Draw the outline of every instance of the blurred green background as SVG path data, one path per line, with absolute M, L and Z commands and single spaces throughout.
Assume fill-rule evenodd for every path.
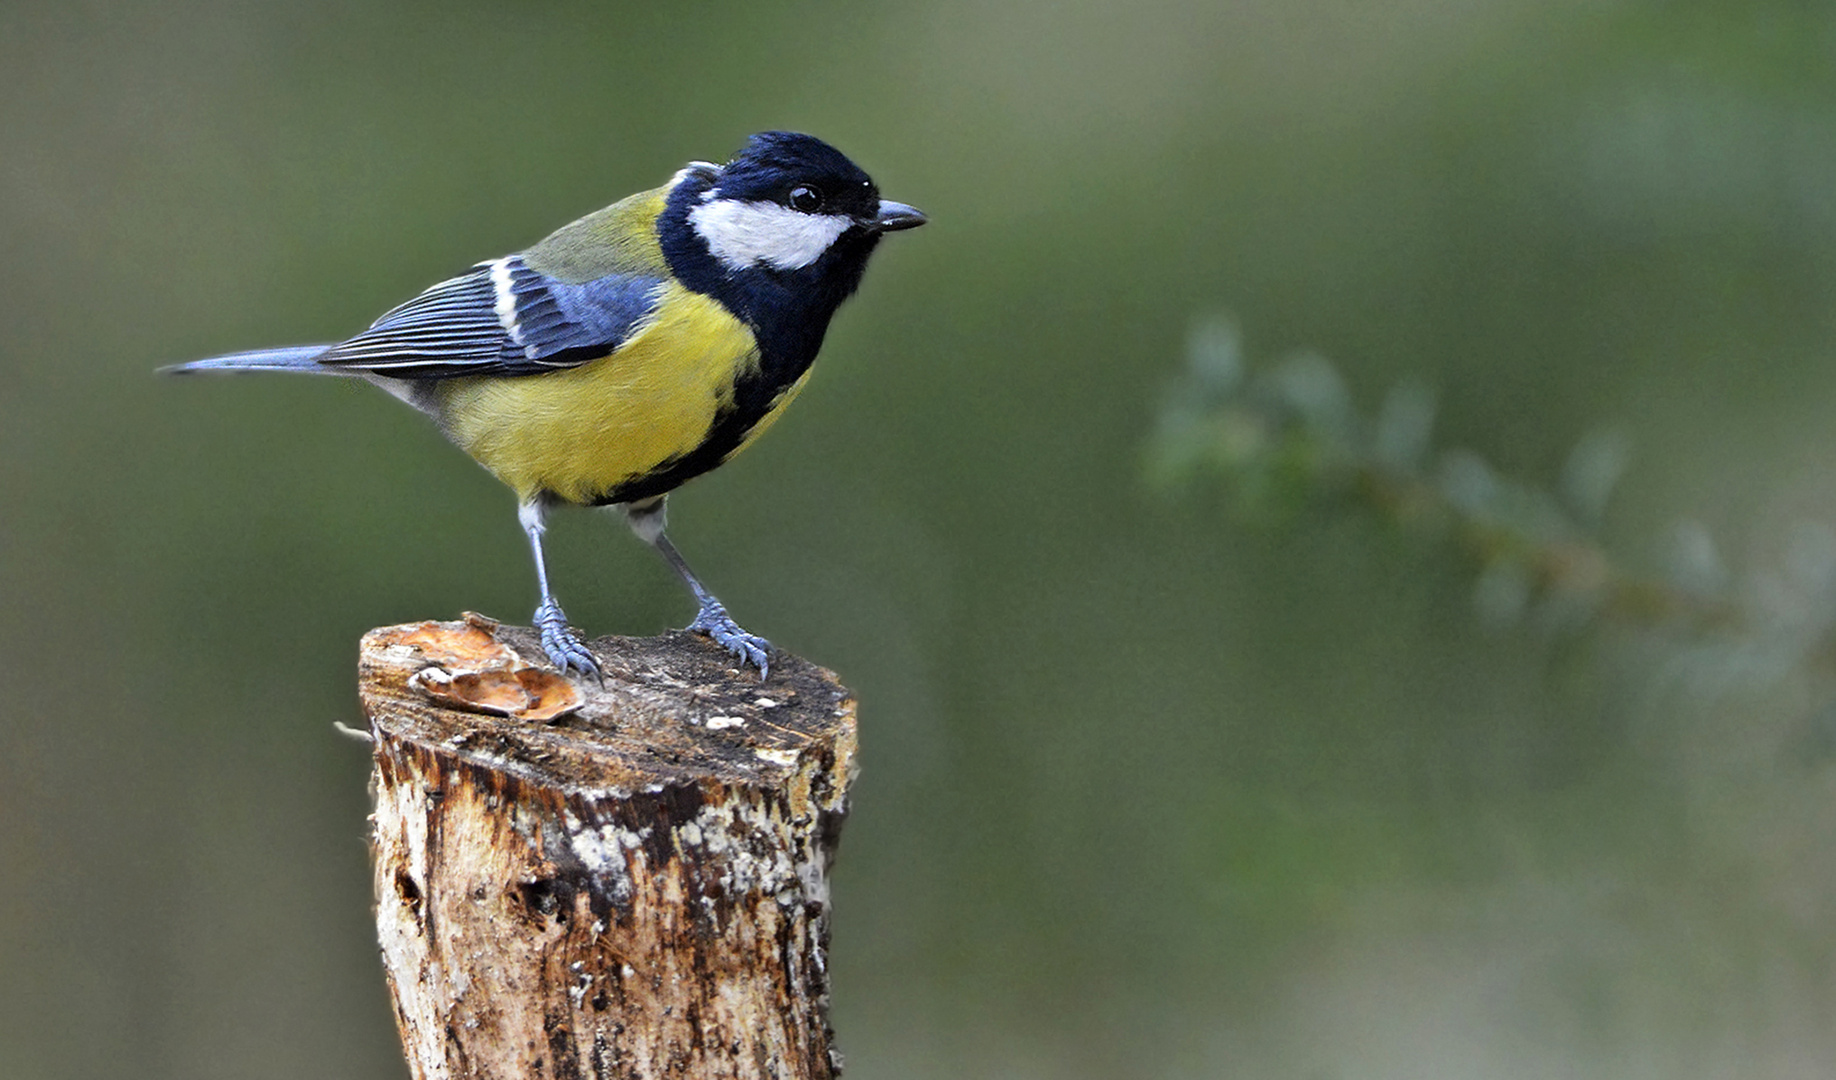
M 775 126 L 829 138 L 934 223 L 890 241 L 834 327 L 811 388 L 767 440 L 672 502 L 674 538 L 746 627 L 840 672 L 863 698 L 865 760 L 835 885 L 835 1020 L 853 1077 L 1804 1077 L 1836 1074 L 1836 773 L 1816 679 L 1484 623 L 1473 615 L 1471 570 L 1355 516 L 1320 515 L 1279 530 L 1240 527 L 1212 485 L 1157 495 L 1144 480 L 1144 449 L 1195 318 L 1230 311 L 1255 358 L 1311 347 L 1335 359 L 1363 405 L 1405 376 L 1436 388 L 1439 437 L 1532 480 L 1553 478 L 1576 439 L 1605 423 L 1635 448 L 1606 536 L 1630 563 L 1654 562 L 1673 521 L 1698 518 L 1762 587 L 1796 523 L 1836 518 L 1836 14 L 1828 4 L 1765 0 L 1326 0 L 712 4 L 9 3 L 0 12 L 0 1078 L 402 1077 L 370 925 L 364 751 L 330 726 L 355 721 L 354 642 L 368 627 L 475 610 L 523 622 L 536 598 L 510 495 L 410 411 L 366 386 L 284 378 L 160 381 L 154 366 L 238 348 L 340 338 L 420 288 Z M 602 514 L 558 517 L 550 561 L 570 616 L 592 633 L 647 633 L 688 620 L 691 606 L 660 561 Z

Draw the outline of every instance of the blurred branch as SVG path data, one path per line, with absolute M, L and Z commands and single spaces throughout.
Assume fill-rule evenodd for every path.
M 1826 527 L 1804 527 L 1794 536 L 1782 569 L 1737 577 L 1726 568 L 1707 529 L 1691 521 L 1677 526 L 1662 573 L 1636 573 L 1604 546 L 1596 531 L 1629 457 L 1625 439 L 1607 430 L 1579 440 L 1556 483 L 1547 488 L 1503 475 L 1472 450 L 1433 448 L 1434 394 L 1416 382 L 1393 386 L 1372 416 L 1360 413 L 1333 363 L 1315 354 L 1298 354 L 1252 375 L 1243 361 L 1239 334 L 1231 322 L 1216 318 L 1199 323 L 1190 337 L 1186 368 L 1164 395 L 1149 453 L 1150 479 L 1173 490 L 1209 479 L 1224 484 L 1241 516 L 1266 522 L 1291 520 L 1301 507 L 1323 506 L 1368 513 L 1469 561 L 1476 571 L 1475 602 L 1479 615 L 1495 623 L 1516 623 L 1535 613 L 1537 623 L 1562 630 L 1604 625 L 1676 639 L 1683 644 L 1717 644 L 1748 651 L 1769 670 L 1798 666 L 1828 674 L 1836 671 L 1832 615 L 1836 610 L 1836 539 Z

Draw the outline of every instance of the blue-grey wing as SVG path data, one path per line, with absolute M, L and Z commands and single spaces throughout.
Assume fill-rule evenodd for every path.
M 653 314 L 666 284 L 661 278 L 619 274 L 579 284 L 561 282 L 528 268 L 518 256 L 481 263 L 465 274 L 440 283 L 380 317 L 370 328 L 317 356 L 318 364 L 404 379 L 433 379 L 472 375 L 523 376 L 572 367 L 611 353 Z

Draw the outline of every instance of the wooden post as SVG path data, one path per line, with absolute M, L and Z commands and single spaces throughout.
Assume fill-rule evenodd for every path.
M 827 1023 L 828 882 L 856 757 L 855 702 L 832 674 L 791 656 L 774 656 L 768 683 L 700 636 L 678 631 L 655 639 L 604 638 L 592 644 L 606 681 L 561 677 L 545 662 L 533 632 L 469 615 L 463 621 L 375 629 L 361 642 L 361 694 L 375 748 L 373 849 L 379 939 L 410 1069 L 418 1080 L 457 1078 L 830 1078 L 841 1070 Z

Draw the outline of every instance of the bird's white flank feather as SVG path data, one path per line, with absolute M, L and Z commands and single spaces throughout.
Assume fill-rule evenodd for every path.
M 696 207 L 688 214 L 691 225 L 707 244 L 710 251 L 730 270 L 744 270 L 763 263 L 782 270 L 800 269 L 816 261 L 853 222 L 847 215 L 819 215 L 803 213 L 772 202 L 717 199 Z

